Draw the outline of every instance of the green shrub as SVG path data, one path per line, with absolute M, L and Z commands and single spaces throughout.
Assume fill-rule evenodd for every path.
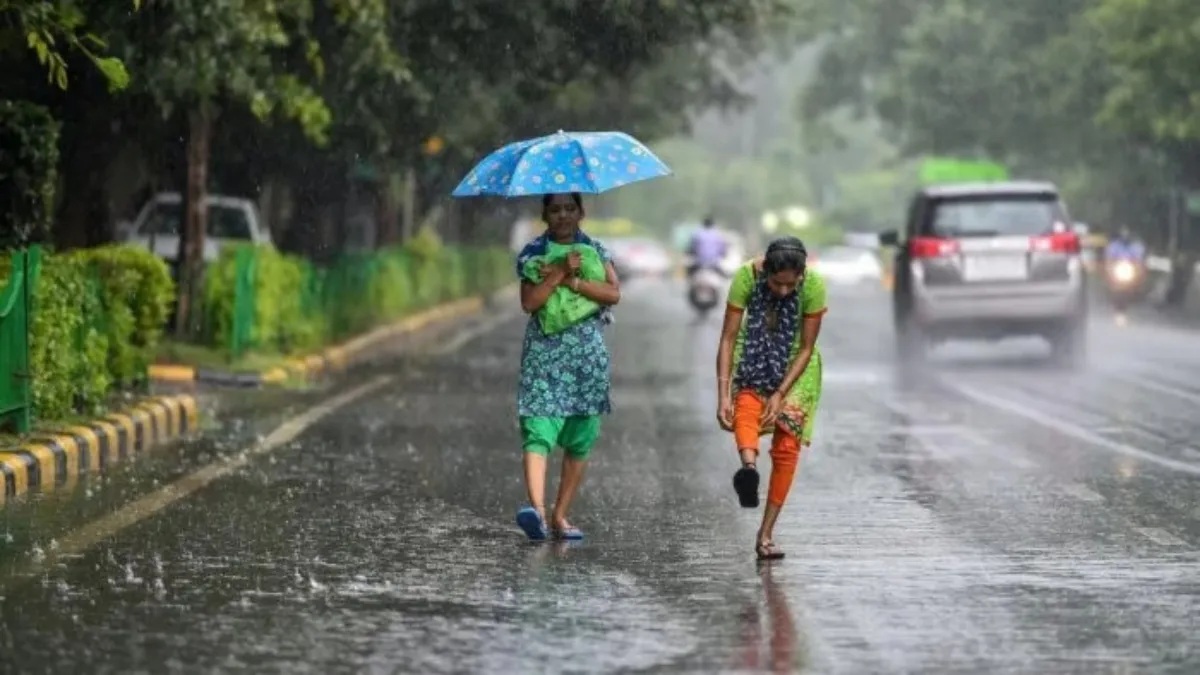
M 414 284 L 414 297 L 416 305 L 421 308 L 426 308 L 445 298 L 442 289 L 444 273 L 442 255 L 444 246 L 435 231 L 428 227 L 424 227 L 403 247 L 412 261 Z
M 305 307 L 312 299 L 305 297 L 312 290 L 305 287 L 312 284 L 307 263 L 301 259 L 283 254 L 270 247 L 254 247 L 253 316 L 249 346 L 259 350 L 286 353 L 310 350 L 320 347 L 325 338 L 327 322 L 319 305 Z M 239 246 L 227 247 L 206 272 L 204 291 L 207 337 L 212 344 L 223 349 L 231 349 L 235 314 Z
M 204 336 L 211 345 L 224 349 L 231 347 L 237 268 L 237 247 L 231 246 L 223 249 L 216 260 L 207 266 L 204 276 L 202 290 L 204 322 Z
M 410 309 L 413 303 L 412 282 L 409 271 L 409 262 L 407 257 L 395 251 L 379 252 L 369 283 L 369 292 L 372 320 L 374 324 L 397 319 Z
M 162 336 L 164 326 L 169 317 L 175 286 L 165 262 L 145 249 L 116 245 L 76 251 L 68 254 L 90 268 L 100 286 L 103 312 L 102 328 L 108 338 L 108 372 L 115 384 L 126 385 L 141 381 L 145 376 L 146 369 Z
M 282 352 L 288 354 L 313 350 L 321 346 L 325 337 L 325 323 L 321 314 L 311 311 L 307 308 L 304 290 L 310 282 L 308 265 L 300 258 L 283 255 L 273 250 L 263 249 L 260 253 L 260 261 L 265 263 L 260 269 L 257 304 L 259 321 L 276 321 L 272 343 Z
M 255 248 L 254 319 L 252 342 L 257 349 L 288 353 L 312 351 L 332 340 L 339 340 L 365 332 L 417 309 L 493 291 L 510 282 L 511 256 L 504 249 L 444 247 L 429 230 L 408 246 L 369 253 L 351 253 L 340 256 L 329 268 L 316 268 L 308 262 L 267 248 Z M 231 348 L 237 274 L 237 247 L 230 247 L 207 269 L 204 291 L 209 341 L 221 349 Z
M 100 406 L 113 381 L 108 370 L 108 337 L 100 325 L 103 310 L 100 291 L 95 285 L 87 266 L 79 256 L 48 255 L 44 258 L 34 297 L 35 306 L 31 334 L 31 365 L 35 413 L 42 418 L 59 418 L 78 410 L 89 412 Z

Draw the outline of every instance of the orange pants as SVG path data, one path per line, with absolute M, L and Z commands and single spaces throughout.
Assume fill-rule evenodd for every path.
M 777 424 L 774 430 L 770 452 L 772 467 L 767 498 L 768 504 L 778 507 L 783 507 L 793 482 L 800 453 L 800 441 L 785 424 Z M 758 456 L 761 431 L 760 419 L 765 408 L 765 400 L 756 393 L 749 391 L 740 391 L 734 401 L 734 437 L 739 451 L 752 450 Z

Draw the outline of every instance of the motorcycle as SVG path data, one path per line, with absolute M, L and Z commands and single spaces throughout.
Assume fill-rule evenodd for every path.
M 1144 284 L 1145 274 L 1145 269 L 1143 265 L 1136 261 L 1124 259 L 1112 260 L 1106 264 L 1106 284 L 1110 303 L 1118 315 L 1124 315 L 1129 306 L 1137 300 L 1141 293 Z
M 724 278 L 719 271 L 709 267 L 701 267 L 693 272 L 688 279 L 688 300 L 701 319 L 719 303 L 721 291 L 724 284 Z

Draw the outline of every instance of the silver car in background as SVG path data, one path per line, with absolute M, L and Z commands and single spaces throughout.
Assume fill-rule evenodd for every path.
M 892 231 L 880 236 L 883 246 L 896 246 L 893 314 L 897 345 L 904 359 L 921 358 L 931 345 L 954 339 L 996 340 L 1012 336 L 1042 335 L 1050 342 L 1055 357 L 1070 365 L 1081 362 L 1086 348 L 1086 279 L 1079 237 L 1054 184 L 1029 181 L 925 187 L 912 200 L 904 233 Z

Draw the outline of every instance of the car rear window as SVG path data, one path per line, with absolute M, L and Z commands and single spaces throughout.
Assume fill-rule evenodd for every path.
M 948 238 L 993 236 L 1030 236 L 1051 233 L 1065 224 L 1065 213 L 1058 199 L 1052 196 L 1001 196 L 989 195 L 984 197 L 945 199 L 934 203 L 932 211 L 926 219 L 924 234 Z

